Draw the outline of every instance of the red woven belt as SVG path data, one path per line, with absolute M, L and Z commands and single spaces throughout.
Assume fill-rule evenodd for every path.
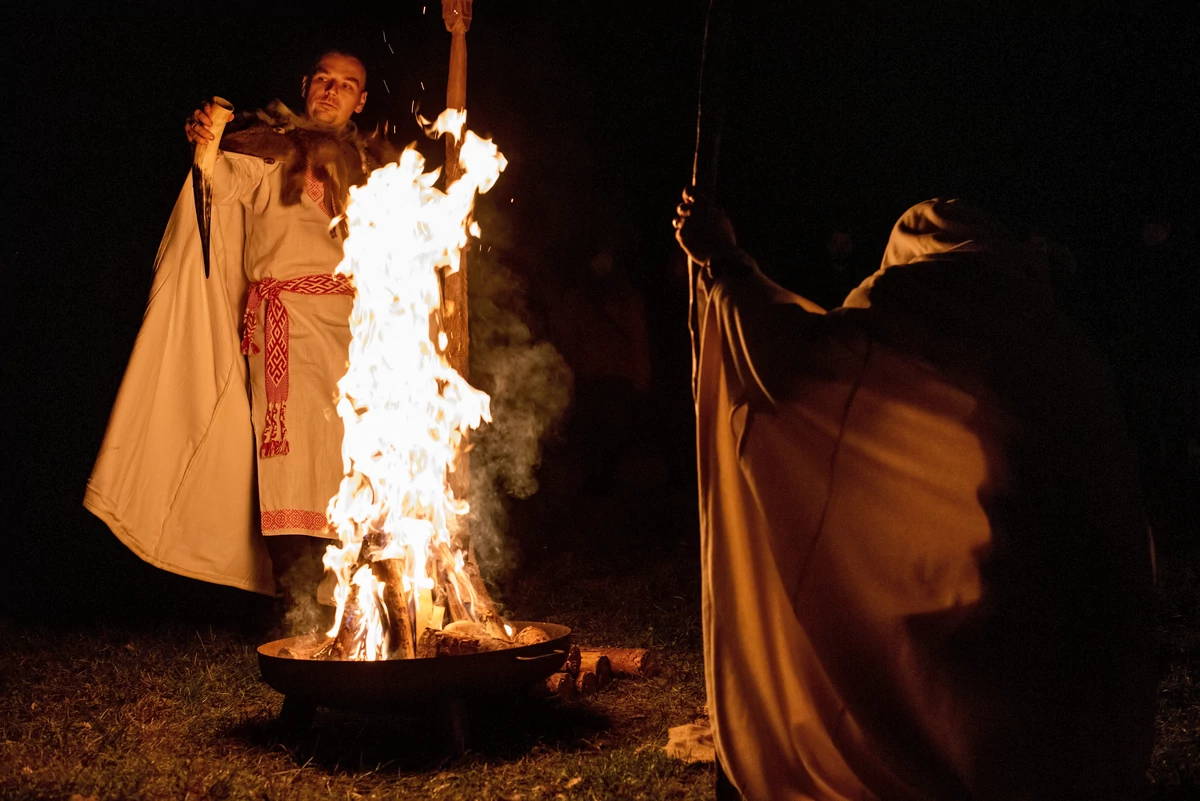
M 242 342 L 242 352 L 249 355 L 260 352 L 253 339 L 257 323 L 257 311 L 260 305 L 265 303 L 265 358 L 264 368 L 267 404 L 266 420 L 260 450 L 261 458 L 288 454 L 290 447 L 287 438 L 285 413 L 289 390 L 289 315 L 280 293 L 286 292 L 305 295 L 354 295 L 353 286 L 345 276 L 326 274 L 315 274 L 282 281 L 268 277 L 251 284 L 244 317 L 244 334 Z

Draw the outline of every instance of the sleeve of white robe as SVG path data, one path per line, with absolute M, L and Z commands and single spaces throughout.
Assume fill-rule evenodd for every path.
M 254 189 L 269 171 L 267 164 L 260 158 L 235 154 L 228 154 L 220 150 L 214 165 L 213 184 L 213 196 L 215 204 L 226 204 L 242 199 Z

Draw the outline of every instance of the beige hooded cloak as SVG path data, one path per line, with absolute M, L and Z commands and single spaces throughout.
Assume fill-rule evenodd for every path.
M 1055 311 L 1039 271 L 1037 250 L 1015 242 L 989 217 L 958 201 L 928 201 L 909 210 L 895 226 L 881 269 L 828 315 L 768 281 L 745 255 L 714 263 L 699 281 L 697 406 L 706 680 L 719 757 L 733 783 L 748 799 L 1125 799 L 1137 791 L 1151 743 L 1155 673 L 1147 618 L 1153 571 L 1133 465 L 1107 367 L 1090 343 Z

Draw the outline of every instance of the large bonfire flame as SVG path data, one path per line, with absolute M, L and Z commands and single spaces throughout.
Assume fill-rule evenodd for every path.
M 338 272 L 351 277 L 357 290 L 350 320 L 352 335 L 347 373 L 339 383 L 338 412 L 344 423 L 343 457 L 344 477 L 327 513 L 341 543 L 328 548 L 323 561 L 337 576 L 337 614 L 332 630 L 332 657 L 371 660 L 414 657 L 414 645 L 424 631 L 462 620 L 481 626 L 493 637 L 508 639 L 511 633 L 492 608 L 474 565 L 466 561 L 454 538 L 468 503 L 452 493 L 447 479 L 468 432 L 490 419 L 490 397 L 473 387 L 449 365 L 443 354 L 448 343 L 440 324 L 439 269 L 456 270 L 469 237 L 481 234 L 471 217 L 475 195 L 489 190 L 508 163 L 493 143 L 466 131 L 464 111 L 446 110 L 427 129 L 432 135 L 448 134 L 460 140 L 461 177 L 444 191 L 435 187 L 440 170 L 424 171 L 425 160 L 411 145 L 397 162 L 374 171 L 364 186 L 352 189 L 346 214 L 350 232 Z

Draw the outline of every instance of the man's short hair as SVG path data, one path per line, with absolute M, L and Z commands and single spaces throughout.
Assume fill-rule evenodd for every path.
M 313 61 L 305 76 L 307 84 L 311 84 L 313 77 L 314 77 L 321 62 L 326 56 L 333 55 L 339 55 L 352 58 L 358 61 L 363 66 L 364 74 L 369 81 L 369 77 L 366 65 L 366 60 L 357 52 L 351 48 L 339 46 L 331 46 L 322 50 Z M 365 83 L 361 90 L 366 92 L 367 88 Z

